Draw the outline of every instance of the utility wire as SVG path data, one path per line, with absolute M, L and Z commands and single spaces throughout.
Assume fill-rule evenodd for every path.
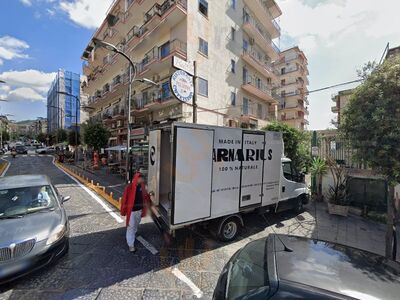
M 321 88 L 315 90 L 309 91 L 305 93 L 307 95 L 311 93 L 317 92 L 329 89 L 336 87 L 337 87 L 350 84 L 360 82 L 364 80 L 362 79 L 358 79 L 356 80 L 350 81 L 333 85 Z

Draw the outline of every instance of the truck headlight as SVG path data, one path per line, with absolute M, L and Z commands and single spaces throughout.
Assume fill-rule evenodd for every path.
M 50 245 L 58 241 L 62 238 L 63 238 L 66 233 L 66 229 L 67 229 L 65 225 L 58 225 L 53 231 L 50 235 L 46 243 L 46 245 Z

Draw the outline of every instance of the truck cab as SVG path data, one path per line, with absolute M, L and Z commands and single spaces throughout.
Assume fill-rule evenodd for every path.
M 298 211 L 302 210 L 303 205 L 307 203 L 309 199 L 309 192 L 306 184 L 305 183 L 305 178 L 304 174 L 300 173 L 294 166 L 292 161 L 288 158 L 283 157 L 281 160 L 282 166 L 282 170 L 280 184 L 280 199 L 277 211 L 287 210 L 289 206 L 296 209 Z

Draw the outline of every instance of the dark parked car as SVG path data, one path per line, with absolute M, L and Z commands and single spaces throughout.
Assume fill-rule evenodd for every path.
M 10 281 L 40 268 L 51 264 L 66 253 L 69 247 L 69 223 L 62 203 L 70 198 L 60 196 L 48 177 L 40 175 L 21 175 L 0 178 L 0 284 Z
M 18 155 L 19 154 L 27 154 L 28 152 L 26 147 L 22 145 L 17 145 L 15 148 L 15 149 Z
M 400 291 L 400 264 L 375 254 L 339 244 L 318 240 L 300 237 L 271 234 L 267 237 L 249 243 L 235 254 L 226 265 L 221 274 L 214 295 L 214 299 L 369 299 L 399 299 Z

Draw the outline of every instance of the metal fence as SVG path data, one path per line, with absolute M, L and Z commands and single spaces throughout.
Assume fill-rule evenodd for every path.
M 364 209 L 366 207 L 370 210 L 381 212 L 386 212 L 387 208 L 387 182 L 383 179 L 372 178 L 368 178 L 350 177 L 347 183 L 349 202 L 350 205 Z

